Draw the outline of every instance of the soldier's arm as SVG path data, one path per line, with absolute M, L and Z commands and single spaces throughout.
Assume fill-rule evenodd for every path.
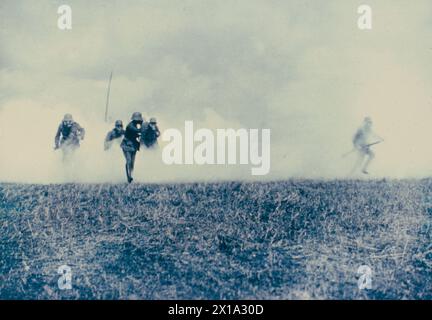
M 79 134 L 82 141 L 84 139 L 85 135 L 85 129 L 79 125 L 78 126 Z
M 382 142 L 384 141 L 384 139 L 378 135 L 374 132 L 373 131 L 373 135 L 375 138 L 376 139 Z
M 142 130 L 143 127 L 139 128 L 135 127 L 134 125 L 130 125 L 129 127 L 128 125 L 128 130 L 130 130 L 134 133 L 137 134 L 141 134 Z
M 111 131 L 107 133 L 105 140 L 105 142 L 109 142 L 109 141 L 113 140 L 112 135 L 112 131 Z
M 362 140 L 362 136 L 363 134 L 361 130 L 358 130 L 354 136 L 352 140 L 353 144 L 355 148 L 359 148 L 363 147 L 361 140 Z
M 355 146 L 358 142 L 359 136 L 359 132 L 357 131 L 354 135 L 352 139 L 353 146 L 354 144 Z
M 59 146 L 61 135 L 61 124 L 58 128 L 55 138 L 55 149 L 59 148 Z
M 111 145 L 110 146 L 110 142 L 112 139 L 111 130 L 106 136 L 105 140 L 104 141 L 104 149 L 105 151 L 109 149 Z

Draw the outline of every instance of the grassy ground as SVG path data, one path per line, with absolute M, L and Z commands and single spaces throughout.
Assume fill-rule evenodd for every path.
M 384 181 L 296 181 L 268 183 L 236 183 L 157 185 L 32 185 L 0 184 L 0 298 L 37 299 L 237 299 L 251 298 L 272 299 L 432 299 L 432 180 Z M 59 277 L 57 270 L 62 264 L 72 267 L 72 290 L 59 290 L 57 283 Z M 357 270 L 360 265 L 369 265 L 372 270 L 372 290 L 359 290 Z

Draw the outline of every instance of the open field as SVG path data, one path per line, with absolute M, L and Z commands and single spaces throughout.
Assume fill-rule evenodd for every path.
M 274 299 L 432 299 L 432 179 L 394 181 L 295 181 L 264 183 L 231 183 L 151 185 L 32 185 L 0 184 L 0 299 L 244 299 L 249 298 Z M 369 265 L 373 271 L 371 290 L 359 290 L 357 270 L 360 265 Z M 72 290 L 59 290 L 57 283 L 59 277 L 57 270 L 62 264 L 72 267 Z

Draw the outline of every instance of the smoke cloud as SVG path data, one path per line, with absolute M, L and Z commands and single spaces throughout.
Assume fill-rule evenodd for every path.
M 405 1 L 372 0 L 368 3 L 373 9 L 373 30 L 360 32 L 357 27 L 357 1 L 336 0 L 320 2 L 310 0 L 282 1 L 164 1 L 68 1 L 73 11 L 73 30 L 64 32 L 57 28 L 57 8 L 65 2 L 44 0 L 31 4 L 27 1 L 3 0 L 0 6 L 0 181 L 34 183 L 95 182 L 124 182 L 124 159 L 119 147 L 107 153 L 103 151 L 103 139 L 116 119 L 128 120 L 133 111 L 141 111 L 146 118 L 157 116 L 161 130 L 175 127 L 183 131 L 184 121 L 193 120 L 195 128 L 222 128 L 271 129 L 271 170 L 268 176 L 251 176 L 250 166 L 166 166 L 161 159 L 161 151 L 137 153 L 135 180 L 144 182 L 312 178 L 347 178 L 355 159 L 341 156 L 352 149 L 351 138 L 365 116 L 372 116 L 377 133 L 386 141 L 374 147 L 376 158 L 370 169 L 373 177 L 429 177 L 432 167 L 432 154 L 427 145 L 432 132 L 428 119 L 432 117 L 430 89 L 432 81 L 430 26 L 432 3 L 422 0 L 409 4 Z M 61 160 L 61 153 L 53 150 L 55 132 L 65 112 L 70 113 L 88 131 L 72 167 L 65 168 Z M 109 125 L 103 121 L 108 77 L 112 70 L 114 74 L 111 91 Z

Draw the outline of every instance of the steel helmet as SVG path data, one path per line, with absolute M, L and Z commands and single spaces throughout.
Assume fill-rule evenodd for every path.
M 123 124 L 122 120 L 116 120 L 115 122 L 115 126 L 118 127 L 119 126 L 123 126 Z
M 144 120 L 141 113 L 139 112 L 134 112 L 131 118 L 132 121 L 144 121 Z
M 65 114 L 63 120 L 63 121 L 68 122 L 74 121 L 73 120 L 73 118 L 71 114 Z
M 153 124 L 156 124 L 157 122 L 156 118 L 152 117 L 152 119 L 151 117 L 149 122 Z

